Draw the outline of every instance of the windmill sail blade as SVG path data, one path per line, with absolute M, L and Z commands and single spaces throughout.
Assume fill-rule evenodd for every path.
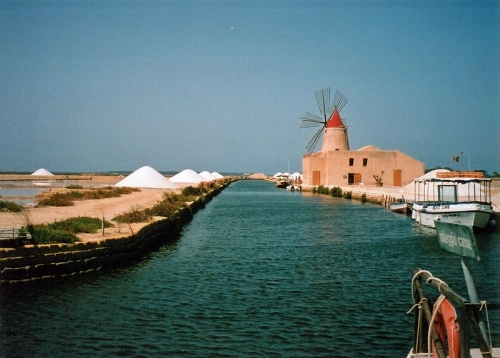
M 308 112 L 307 112 L 300 118 L 302 121 L 301 127 L 305 127 L 318 126 L 321 124 L 325 124 L 325 121 L 320 117 L 315 115 Z
M 308 152 L 312 152 L 320 139 L 327 124 L 336 109 L 339 113 L 347 102 L 347 99 L 337 90 L 334 97 L 333 103 L 330 106 L 330 94 L 331 88 L 326 88 L 314 92 L 319 109 L 322 117 L 307 112 L 300 118 L 302 122 L 301 123 L 300 128 L 304 128 L 317 127 L 322 125 L 321 129 L 317 131 L 306 147 Z
M 339 91 L 337 90 L 335 94 L 334 99 L 332 103 L 332 105 L 330 109 L 330 113 L 332 113 L 336 108 L 339 113 L 348 101 L 346 97 Z
M 304 121 L 304 123 L 303 121 L 299 127 L 300 128 L 308 128 L 317 127 L 322 123 L 314 122 L 310 122 Z
M 308 152 L 312 152 L 314 149 L 322 134 L 323 130 L 325 126 L 324 126 L 319 130 L 317 131 L 306 147 L 306 148 Z
M 329 115 L 330 93 L 330 88 L 326 88 L 315 92 L 315 96 L 317 101 L 318 107 L 326 122 L 326 120 Z

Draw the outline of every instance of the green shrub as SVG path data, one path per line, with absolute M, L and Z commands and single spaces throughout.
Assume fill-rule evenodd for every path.
M 363 193 L 360 198 L 360 200 L 362 203 L 366 203 L 367 201 L 366 195 L 367 194 Z
M 189 197 L 190 196 L 197 196 L 202 194 L 202 189 L 199 187 L 188 186 L 188 187 L 183 188 L 182 192 L 181 192 L 183 196 Z
M 168 217 L 172 215 L 180 206 L 179 203 L 169 201 L 169 199 L 159 201 L 156 205 L 149 209 L 146 209 L 146 214 L 150 216 L 157 216 Z
M 84 193 L 80 191 L 72 190 L 65 194 L 68 198 L 70 200 L 80 200 L 84 198 Z
M 0 211 L 9 212 L 20 212 L 23 210 L 23 206 L 14 202 L 7 201 L 5 200 L 1 200 L 0 203 Z
M 312 188 L 312 193 L 317 193 L 317 188 L 315 187 Z
M 347 199 L 351 199 L 352 197 L 352 192 L 350 191 L 346 192 L 343 194 L 343 197 Z
M 113 218 L 113 220 L 118 222 L 121 223 L 135 223 L 146 222 L 150 220 L 152 216 L 145 211 L 147 210 L 142 210 L 138 208 L 131 208 L 130 210 Z
M 333 187 L 332 189 L 331 187 L 329 194 L 334 197 L 342 197 L 342 189 L 339 187 Z
M 73 243 L 79 239 L 73 234 L 69 232 L 63 230 L 59 230 L 53 229 L 47 226 L 35 226 L 33 230 L 32 236 L 36 243 L 40 244 L 59 243 Z
M 328 195 L 330 190 L 329 189 L 328 187 L 325 187 L 321 185 L 317 189 L 317 193 L 321 194 L 325 194 Z
M 78 217 L 76 218 L 72 218 L 62 221 L 52 223 L 46 226 L 53 230 L 59 230 L 69 232 L 74 234 L 79 233 L 94 233 L 102 228 L 102 219 L 97 218 L 85 217 Z M 104 226 L 105 228 L 113 226 L 108 221 L 104 221 Z

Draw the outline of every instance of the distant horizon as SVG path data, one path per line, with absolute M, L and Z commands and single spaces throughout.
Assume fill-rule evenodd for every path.
M 90 174 L 88 175 L 97 174 L 109 175 L 118 174 L 129 174 L 139 169 L 139 168 L 131 170 L 118 170 L 96 171 L 52 171 L 46 168 L 39 168 L 36 170 L 42 169 L 46 169 L 52 174 L 57 175 L 80 174 Z M 268 173 L 261 171 L 227 171 L 207 170 L 210 172 L 216 172 L 220 174 L 231 175 L 256 174 L 264 174 L 268 176 L 272 176 L 278 173 L 284 173 L 288 171 L 277 171 L 273 173 Z M 426 173 L 432 170 L 440 169 L 444 169 L 452 171 L 465 172 L 475 172 L 479 171 L 481 172 L 485 171 L 487 175 L 493 176 L 493 173 L 500 173 L 499 171 L 488 172 L 482 169 L 455 169 L 445 166 L 439 166 L 435 167 L 427 168 L 424 169 Z M 198 173 L 199 173 L 205 170 L 198 170 L 190 168 L 187 168 L 179 170 L 162 170 L 152 167 L 163 175 L 174 175 L 186 169 L 191 169 Z M 37 170 L 32 171 L 0 171 L 0 175 L 4 174 L 7 175 L 9 174 L 30 175 Z M 296 172 L 302 174 L 302 171 L 290 171 L 289 174 L 292 174 Z

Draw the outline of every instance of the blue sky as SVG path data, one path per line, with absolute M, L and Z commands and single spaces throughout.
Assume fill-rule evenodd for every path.
M 447 166 L 458 169 L 482 169 L 491 173 L 500 169 L 500 3 L 496 1 L 467 2 L 459 1 L 97 1 L 3 1 L 0 6 L 0 171 L 34 171 L 42 167 L 54 172 L 95 172 L 136 169 L 147 164 L 162 172 L 188 169 L 224 172 L 254 172 L 301 171 L 301 158 L 315 129 L 300 129 L 300 117 L 307 111 L 319 115 L 313 91 L 328 87 L 342 92 L 349 100 L 341 113 L 347 120 L 351 150 L 371 144 L 385 150 L 400 150 L 424 162 L 426 167 Z M 452 163 L 452 156 L 464 153 L 461 163 Z

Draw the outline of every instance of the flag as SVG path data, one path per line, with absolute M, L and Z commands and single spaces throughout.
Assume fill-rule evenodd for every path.
M 459 156 L 453 156 L 452 159 L 453 162 L 459 162 Z

